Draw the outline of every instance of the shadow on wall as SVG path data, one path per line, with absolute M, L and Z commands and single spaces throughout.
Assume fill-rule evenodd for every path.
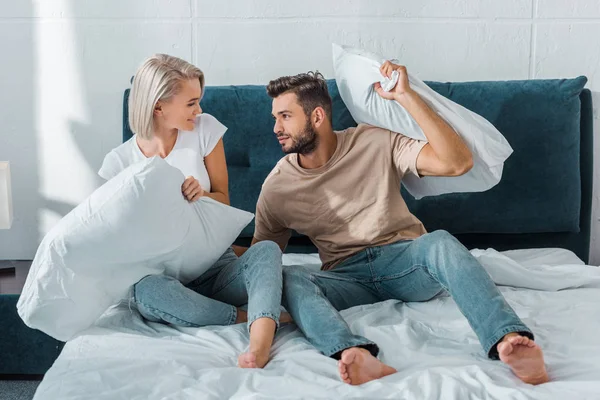
M 75 109 L 87 111 L 85 117 L 73 118 L 73 114 L 63 125 L 68 132 L 79 153 L 72 156 L 83 160 L 87 164 L 80 167 L 89 169 L 92 173 L 87 175 L 92 180 L 87 187 L 88 195 L 96 188 L 103 184 L 104 180 L 96 175 L 104 156 L 103 151 L 107 130 L 106 113 L 115 110 L 121 111 L 120 101 L 116 103 L 114 108 L 107 110 L 105 105 L 111 102 L 106 100 L 112 93 L 103 92 L 103 87 L 99 83 L 98 71 L 106 70 L 107 75 L 110 71 L 110 62 L 107 58 L 105 66 L 93 65 L 101 49 L 88 49 L 87 39 L 96 32 L 89 31 L 90 27 L 84 20 L 79 23 L 74 23 L 65 19 L 64 24 L 69 23 L 72 34 L 68 39 L 68 45 L 74 56 L 73 61 L 76 65 L 67 66 L 74 72 L 77 81 L 73 83 L 78 97 L 83 104 L 75 104 Z M 40 208 L 55 213 L 58 217 L 62 218 L 78 205 L 60 201 L 55 199 L 43 198 Z M 69 14 L 77 18 L 82 18 L 88 16 L 90 6 L 83 2 L 72 0 L 66 2 L 65 14 Z M 73 181 L 64 183 L 66 190 L 72 190 L 77 193 L 81 192 L 81 181 Z M 118 13 L 127 14 L 123 9 L 128 3 L 124 3 Z M 69 159 L 68 164 L 72 165 L 76 162 Z M 56 162 L 60 162 L 59 155 L 51 155 L 57 157 Z M 45 232 L 40 232 L 40 242 Z M 63 135 L 59 140 L 68 140 Z M 74 100 L 66 98 L 67 102 Z

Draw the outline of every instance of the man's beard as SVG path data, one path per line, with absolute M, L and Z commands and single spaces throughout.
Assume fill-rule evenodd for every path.
M 318 145 L 318 136 L 311 123 L 309 119 L 306 124 L 302 132 L 295 138 L 290 137 L 292 144 L 290 148 L 283 151 L 287 154 L 297 153 L 301 155 L 306 155 L 310 154 L 315 151 Z

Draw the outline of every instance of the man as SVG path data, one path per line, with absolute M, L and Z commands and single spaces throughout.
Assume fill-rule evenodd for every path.
M 323 264 L 317 273 L 297 266 L 284 269 L 284 304 L 298 326 L 312 344 L 326 355 L 337 359 L 341 378 L 348 383 L 357 385 L 395 373 L 395 369 L 378 361 L 378 345 L 363 337 L 354 335 L 338 312 L 349 307 L 392 299 L 407 301 L 427 301 L 445 290 L 451 295 L 475 332 L 489 358 L 503 360 L 524 383 L 539 384 L 548 381 L 541 348 L 535 343 L 533 335 L 506 302 L 484 269 L 463 245 L 444 230 L 427 233 L 421 222 L 410 213 L 400 193 L 400 183 L 404 175 L 429 176 L 458 176 L 469 171 L 473 163 L 470 151 L 455 131 L 436 115 L 410 87 L 406 68 L 387 61 L 381 67 L 382 75 L 390 77 L 395 69 L 401 75 L 393 91 L 385 92 L 377 82 L 374 89 L 383 98 L 400 103 L 421 127 L 429 142 L 421 142 L 387 130 L 363 124 L 335 133 L 332 128 L 332 104 L 323 75 L 311 73 L 279 78 L 269 83 L 267 90 L 273 101 L 274 131 L 286 156 L 279 162 L 265 181 L 257 205 L 253 244 L 265 240 L 275 241 L 284 250 L 293 230 L 307 235 L 317 247 Z

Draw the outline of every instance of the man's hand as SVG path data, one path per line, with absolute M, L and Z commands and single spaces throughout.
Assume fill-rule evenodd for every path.
M 408 94 L 412 94 L 413 92 L 409 84 L 408 75 L 407 70 L 405 66 L 395 64 L 389 61 L 385 61 L 380 67 L 380 71 L 383 76 L 391 79 L 394 71 L 395 71 L 399 74 L 398 81 L 394 88 L 388 92 L 384 91 L 379 82 L 374 84 L 374 88 L 381 97 L 390 100 L 395 100 L 399 102 Z
M 193 202 L 197 200 L 204 195 L 204 191 L 197 180 L 192 176 L 188 176 L 182 185 L 182 192 L 184 196 L 189 202 Z

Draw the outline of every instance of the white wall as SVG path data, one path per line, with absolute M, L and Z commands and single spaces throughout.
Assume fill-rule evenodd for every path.
M 595 131 L 600 127 L 597 110 L 600 100 L 600 0 L 370 0 L 314 0 L 292 1 L 268 0 L 174 0 L 168 1 L 128 0 L 80 1 L 73 0 L 3 1 L 0 10 L 0 36 L 9 39 L 0 42 L 3 61 L 0 65 L 0 160 L 10 160 L 13 177 L 14 221 L 12 230 L 0 232 L 0 259 L 32 259 L 40 239 L 55 222 L 101 183 L 96 173 L 106 152 L 119 144 L 121 139 L 122 93 L 139 63 L 151 53 L 165 52 L 190 60 L 205 71 L 208 85 L 223 84 L 266 83 L 274 77 L 317 69 L 332 78 L 330 42 L 361 46 L 401 60 L 422 79 L 452 81 L 574 77 L 583 73 L 590 79 L 588 86 L 594 91 Z M 595 176 L 592 263 L 600 265 L 600 179 Z M 596 164 L 600 163 L 600 138 L 595 143 Z

